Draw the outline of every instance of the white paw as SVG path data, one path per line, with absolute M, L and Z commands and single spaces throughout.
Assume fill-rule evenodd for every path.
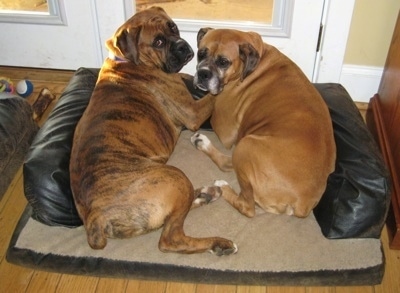
M 237 253 L 238 249 L 237 245 L 234 243 L 232 243 L 231 247 L 225 247 L 227 248 L 219 247 L 214 247 L 214 250 L 209 250 L 210 253 L 219 256 L 235 254 Z
M 207 186 L 200 189 L 196 190 L 195 195 L 197 197 L 193 202 L 195 205 L 200 206 L 206 204 L 208 204 L 216 200 L 221 197 L 222 192 L 220 187 L 216 186 Z
M 206 199 L 204 198 L 197 197 L 199 198 L 196 198 L 193 202 L 194 205 L 199 206 L 206 204 Z
M 233 254 L 237 253 L 238 249 L 237 245 L 234 243 L 233 246 L 234 244 L 234 249 Z
M 228 182 L 227 182 L 224 180 L 215 180 L 214 182 L 214 186 L 223 187 L 221 186 L 229 185 Z
M 191 142 L 197 149 L 202 150 L 206 150 L 211 145 L 211 141 L 209 140 L 207 136 L 204 135 L 199 133 L 195 133 L 191 138 Z

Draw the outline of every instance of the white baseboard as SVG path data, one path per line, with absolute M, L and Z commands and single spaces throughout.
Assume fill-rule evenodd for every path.
M 383 67 L 359 66 L 360 65 L 343 64 L 340 80 L 340 83 L 344 86 L 349 93 L 353 100 L 359 102 L 369 102 L 369 99 L 377 93 L 383 71 Z

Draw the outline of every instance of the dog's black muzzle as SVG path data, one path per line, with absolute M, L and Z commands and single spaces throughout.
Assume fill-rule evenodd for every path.
M 171 45 L 166 71 L 172 73 L 179 72 L 182 68 L 185 65 L 194 57 L 194 53 L 191 47 L 185 40 L 181 39 L 179 39 Z
M 208 89 L 208 85 L 210 81 L 213 76 L 211 70 L 202 68 L 204 69 L 199 69 L 196 74 L 196 86 L 201 89 L 205 91 L 209 90 Z

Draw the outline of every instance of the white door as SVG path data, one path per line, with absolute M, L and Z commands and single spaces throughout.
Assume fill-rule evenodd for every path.
M 57 6 L 60 10 L 56 16 L 44 16 L 16 14 L 7 15 L 0 10 L 0 26 L 2 34 L 0 41 L 0 65 L 67 69 L 75 69 L 79 67 L 100 67 L 107 53 L 103 44 L 121 24 L 136 11 L 135 0 L 115 0 L 111 1 L 97 0 L 47 0 L 49 5 Z M 263 37 L 265 41 L 276 46 L 297 63 L 311 80 L 322 82 L 328 81 L 335 82 L 339 81 L 348 32 L 354 4 L 354 0 L 341 1 L 337 0 L 274 0 L 273 22 L 266 25 L 244 23 L 175 19 L 184 37 L 196 49 L 196 37 L 198 29 L 205 26 L 216 27 L 231 27 L 246 30 L 253 30 L 259 32 Z M 321 22 L 326 28 L 322 34 L 324 36 L 320 52 L 316 51 Z M 182 70 L 193 74 L 195 70 L 195 59 Z M 47 19 L 44 24 L 33 23 L 36 18 Z M 54 18 L 59 19 L 57 24 L 52 23 Z
M 103 45 L 106 38 L 126 19 L 123 1 L 109 1 L 91 0 L 87 1 L 77 0 L 47 0 L 49 13 L 35 13 L 23 11 L 10 11 L 0 10 L 0 26 L 1 30 L 0 47 L 0 65 L 46 68 L 67 69 L 76 69 L 80 67 L 100 67 L 106 54 Z

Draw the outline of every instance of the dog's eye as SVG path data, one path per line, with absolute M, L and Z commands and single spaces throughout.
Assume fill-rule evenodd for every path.
M 226 68 L 230 66 L 230 62 L 227 58 L 223 57 L 219 57 L 216 62 L 217 66 L 222 68 Z
M 199 50 L 197 54 L 198 61 L 200 61 L 206 57 L 207 55 L 207 50 L 205 49 L 201 50 Z
M 163 37 L 159 37 L 155 39 L 153 43 L 153 46 L 156 48 L 163 48 L 165 45 L 165 39 Z
M 172 32 L 177 33 L 178 31 L 177 25 L 176 24 L 171 22 L 172 23 L 168 23 L 168 25 L 170 29 Z

